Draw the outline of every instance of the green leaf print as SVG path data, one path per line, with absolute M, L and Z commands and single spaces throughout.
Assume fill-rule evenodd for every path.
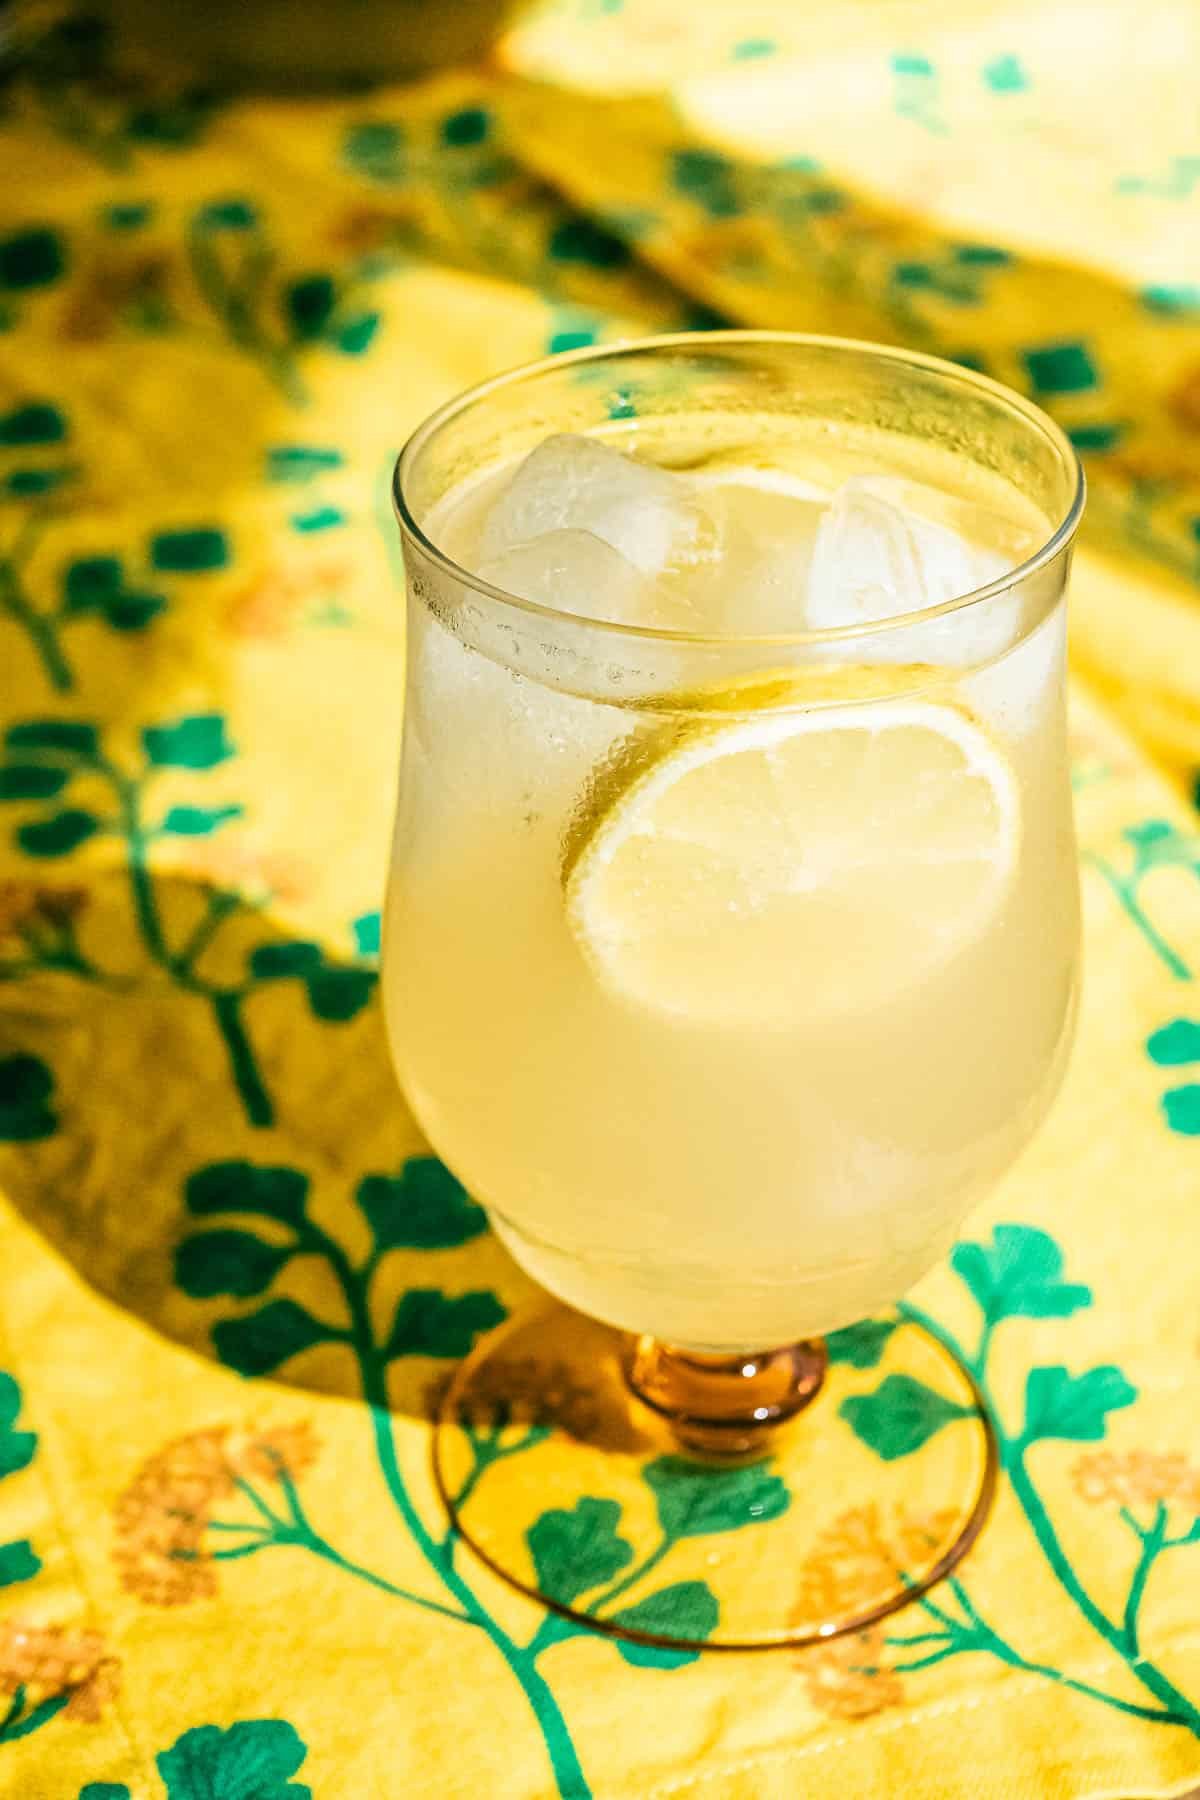
M 0 1589 L 28 1580 L 37 1575 L 42 1567 L 41 1560 L 33 1549 L 29 1540 L 23 1539 L 0 1544 Z
M 478 1336 L 504 1320 L 507 1313 L 493 1292 L 479 1289 L 452 1299 L 437 1289 L 409 1289 L 399 1300 L 384 1350 L 384 1356 L 390 1360 L 412 1355 L 457 1359 L 467 1354 Z
M 296 336 L 303 340 L 314 340 L 321 336 L 333 313 L 337 296 L 333 279 L 328 274 L 314 274 L 296 280 L 285 289 L 284 302 L 288 319 Z
M 132 1800 L 130 1790 L 125 1783 L 92 1782 L 85 1785 L 79 1792 L 78 1800 Z
M 364 354 L 372 343 L 381 322 L 381 316 L 377 311 L 353 314 L 345 319 L 337 329 L 336 342 L 339 349 L 346 354 L 356 356 Z
M 1173 850 L 1179 835 L 1177 827 L 1170 820 L 1150 819 L 1125 828 L 1121 834 L 1127 842 L 1142 853 L 1144 860 L 1150 861 L 1169 848 Z
M 274 482 L 304 484 L 320 474 L 343 466 L 344 458 L 339 449 L 298 445 L 284 445 L 268 449 L 266 458 L 268 479 Z
M 1200 1135 L 1200 1084 L 1191 1083 L 1167 1091 L 1162 1097 L 1162 1108 L 1169 1128 L 1180 1135 L 1196 1137 Z
M 719 1603 L 706 1582 L 690 1579 L 659 1590 L 633 1605 L 605 1615 L 612 1623 L 652 1635 L 697 1641 L 709 1638 L 719 1622 Z M 692 1650 L 673 1650 L 665 1647 L 618 1640 L 617 1649 L 624 1660 L 635 1667 L 676 1668 L 697 1660 L 699 1652 Z
M 197 714 L 183 717 L 171 724 L 146 728 L 142 734 L 143 745 L 149 761 L 153 766 L 206 770 L 210 769 L 232 758 L 235 752 L 226 735 L 226 722 L 219 714 Z
M 297 1302 L 288 1297 L 272 1301 L 257 1311 L 239 1318 L 217 1321 L 212 1331 L 214 1345 L 221 1360 L 240 1374 L 250 1377 L 267 1375 L 293 1357 L 323 1342 L 334 1341 L 345 1335 L 318 1320 Z
M 54 1079 L 44 1063 L 30 1054 L 18 1053 L 0 1060 L 0 1141 L 17 1142 L 36 1141 L 53 1135 L 57 1128 L 58 1120 L 51 1103 L 54 1089 Z
M 0 289 L 14 292 L 30 290 L 52 284 L 62 276 L 66 268 L 66 256 L 58 233 L 46 227 L 33 227 L 0 238 Z
M 828 1334 L 825 1339 L 828 1362 L 832 1366 L 842 1364 L 859 1369 L 873 1368 L 877 1366 L 897 1325 L 897 1320 L 865 1320 Z
M 389 121 L 367 119 L 348 128 L 341 152 L 347 163 L 369 179 L 387 184 L 400 180 L 403 174 L 405 140 L 403 126 Z
M 45 820 L 27 822 L 17 830 L 16 839 L 21 849 L 29 856 L 39 858 L 54 858 L 72 853 L 100 829 L 100 821 L 89 812 L 76 808 L 65 809 Z
M 167 602 L 164 596 L 156 593 L 143 591 L 125 591 L 110 599 L 103 608 L 104 616 L 109 626 L 118 632 L 132 632 L 144 630 L 161 612 L 166 610 Z
M 307 975 L 323 966 L 323 954 L 319 945 L 313 942 L 297 940 L 264 944 L 254 948 L 249 957 L 249 967 L 253 976 L 261 981 Z
M 361 915 L 352 922 L 352 928 L 358 953 L 364 956 L 378 955 L 381 947 L 381 914 L 377 911 L 371 911 Z
M 785 1484 L 761 1465 L 728 1469 L 705 1466 L 677 1456 L 665 1455 L 645 1465 L 641 1473 L 655 1495 L 663 1535 L 669 1539 L 727 1531 L 778 1518 L 787 1510 L 791 1498 Z
M 938 1431 L 953 1421 L 971 1415 L 971 1409 L 947 1398 L 907 1374 L 888 1375 L 873 1393 L 847 1397 L 838 1410 L 860 1439 L 884 1461 L 894 1461 L 916 1452 Z
M 370 1226 L 378 1251 L 400 1248 L 432 1250 L 457 1247 L 481 1235 L 487 1228 L 486 1215 L 444 1165 L 434 1157 L 410 1157 L 399 1176 L 367 1175 L 356 1188 L 356 1199 Z
M 67 565 L 61 576 L 61 600 L 63 613 L 70 616 L 102 609 L 123 590 L 123 568 L 120 559 L 110 556 L 96 556 L 78 559 Z
M 0 765 L 0 801 L 42 800 L 55 797 L 69 781 L 69 771 L 63 768 L 42 764 L 26 765 Z
M 609 1582 L 632 1562 L 634 1553 L 631 1544 L 618 1533 L 622 1508 L 617 1501 L 584 1496 L 570 1509 L 551 1509 L 541 1515 L 525 1534 L 540 1587 L 546 1594 L 566 1605 L 588 1591 Z
M 168 1800 L 313 1800 L 311 1787 L 290 1780 L 306 1759 L 307 1748 L 292 1725 L 280 1719 L 240 1721 L 226 1728 L 208 1724 L 186 1731 L 173 1746 L 156 1757 L 158 1771 L 166 1785 Z
M 1179 1018 L 1152 1034 L 1145 1045 L 1150 1058 L 1157 1066 L 1174 1067 L 1200 1061 L 1200 1024 L 1184 1018 Z
M 342 1023 L 354 1018 L 371 1000 L 377 978 L 373 971 L 326 965 L 309 976 L 306 983 L 310 1007 L 315 1017 L 327 1022 Z
M 34 401 L 25 403 L 0 416 L 0 447 L 9 448 L 41 447 L 63 442 L 67 436 L 65 419 L 61 411 L 51 403 Z
M 194 1298 L 212 1298 L 219 1295 L 247 1298 L 262 1294 L 295 1253 L 294 1246 L 273 1246 L 252 1234 L 235 1230 L 217 1230 L 198 1234 L 186 1239 L 177 1247 L 175 1259 L 175 1280 L 183 1292 Z
M 1099 1366 L 1075 1378 L 1062 1365 L 1035 1367 L 1026 1378 L 1025 1422 L 1020 1441 L 1023 1447 L 1040 1440 L 1098 1441 L 1106 1437 L 1108 1413 L 1134 1404 L 1138 1392 L 1114 1365 Z
M 37 1445 L 36 1433 L 15 1429 L 22 1405 L 21 1391 L 16 1380 L 6 1372 L 0 1372 L 0 1479 L 25 1469 L 33 1459 Z
M 23 721 L 8 727 L 5 738 L 6 747 L 11 750 L 57 751 L 75 757 L 90 757 L 97 752 L 99 745 L 97 729 L 91 724 L 68 720 L 48 719 Z
M 76 471 L 69 467 L 30 467 L 14 469 L 6 475 L 4 484 L 5 492 L 14 499 L 35 499 L 46 495 L 75 478 Z
M 1001 1223 L 994 1228 L 992 1244 L 959 1243 L 951 1256 L 951 1266 L 971 1291 L 988 1322 L 994 1323 L 1007 1317 L 1064 1318 L 1091 1304 L 1092 1294 L 1086 1285 L 1062 1282 L 1063 1256 L 1055 1240 L 1039 1228 Z
M 161 828 L 165 833 L 190 837 L 207 836 L 224 824 L 243 815 L 243 807 L 233 804 L 210 808 L 202 808 L 191 806 L 173 806 L 166 812 Z
M 156 571 L 175 573 L 205 573 L 225 568 L 230 560 L 230 549 L 225 533 L 217 527 L 206 526 L 163 531 L 153 536 L 150 543 L 150 564 Z
M 188 1211 L 195 1216 L 234 1212 L 265 1216 L 297 1227 L 304 1221 L 309 1184 L 308 1177 L 298 1170 L 284 1166 L 260 1166 L 238 1159 L 208 1165 L 194 1172 L 185 1183 L 184 1197 Z
M 441 133 L 443 142 L 450 147 L 468 147 L 477 145 L 485 141 L 491 129 L 490 115 L 481 107 L 468 107 L 457 111 L 447 116 L 442 123 Z
M 19 1473 L 29 1466 L 37 1447 L 36 1434 L 16 1428 L 22 1404 L 21 1391 L 15 1379 L 6 1372 L 0 1372 L 0 1479 Z M 29 1580 L 39 1573 L 43 1564 L 28 1539 L 19 1539 L 0 1544 L 0 1589 Z
M 228 230 L 238 232 L 253 229 L 258 222 L 257 210 L 252 203 L 241 198 L 230 198 L 207 203 L 197 215 L 197 223 L 204 228 L 216 231 Z

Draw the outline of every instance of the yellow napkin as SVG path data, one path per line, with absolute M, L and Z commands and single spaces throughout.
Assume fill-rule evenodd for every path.
M 733 318 L 906 337 L 1034 385 L 1090 450 L 1100 511 L 1161 552 L 1159 571 L 1086 553 L 1076 583 L 1081 668 L 1176 772 L 1197 761 L 1195 602 L 1178 570 L 1193 553 L 1195 416 L 1185 399 L 1200 353 L 1188 289 L 1188 9 L 979 9 L 704 6 L 573 0 L 522 26 L 493 70 L 337 100 L 223 101 L 150 72 L 131 82 L 94 29 L 32 7 L 0 131 L 0 1124 L 4 1176 L 0 1409 L 0 1794 L 27 1800 L 346 1800 L 427 1792 L 475 1797 L 1006 1800 L 1181 1794 L 1200 1769 L 1200 1411 L 1192 1232 L 1200 1140 L 1200 837 L 1181 796 L 1081 690 L 1074 723 L 1089 968 L 1078 1052 L 1049 1126 L 913 1301 L 973 1354 L 987 1324 L 989 1385 L 1009 1443 L 1009 1477 L 960 1583 L 866 1640 L 770 1656 L 628 1656 L 600 1636 L 562 1636 L 451 1541 L 430 1479 L 428 1407 L 476 1334 L 532 1296 L 465 1193 L 427 1153 L 392 1087 L 377 996 L 378 918 L 400 719 L 404 613 L 386 479 L 403 435 L 435 402 L 502 365 L 593 339 L 696 323 L 714 303 Z M 778 1580 L 850 1599 L 865 1565 L 894 1555 L 895 1520 L 823 1514 L 811 1557 Z M 725 1545 L 715 1532 L 672 1551 L 688 1580 Z

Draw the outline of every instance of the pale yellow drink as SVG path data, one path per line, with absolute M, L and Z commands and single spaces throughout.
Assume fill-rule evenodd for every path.
M 894 1301 L 946 1249 L 967 1209 L 1022 1148 L 1057 1085 L 1071 1031 L 1078 936 L 1075 865 L 1064 745 L 1062 573 L 940 621 L 842 640 L 722 647 L 593 628 L 503 606 L 432 567 L 414 578 L 401 798 L 385 937 L 385 991 L 393 1051 L 407 1094 L 434 1147 L 485 1206 L 513 1255 L 547 1288 L 594 1316 L 698 1350 L 758 1349 L 834 1329 Z M 1051 529 L 999 476 L 980 487 L 947 456 L 919 462 L 900 437 L 789 435 L 787 424 L 737 422 L 738 459 L 712 422 L 683 417 L 635 438 L 613 427 L 608 440 L 739 491 L 728 504 L 753 527 L 725 555 L 701 540 L 658 583 L 650 625 L 737 627 L 746 544 L 770 536 L 753 494 L 823 495 L 863 466 L 978 505 L 1017 564 Z M 507 476 L 473 477 L 425 522 L 425 536 L 462 566 L 479 567 L 481 513 Z

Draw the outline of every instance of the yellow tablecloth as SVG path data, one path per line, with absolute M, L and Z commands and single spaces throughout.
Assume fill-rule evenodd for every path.
M 30 1800 L 350 1800 L 432 1795 L 721 1800 L 1050 1800 L 1181 1793 L 1200 1778 L 1200 1252 L 1200 828 L 1184 792 L 1200 760 L 1200 162 L 1195 93 L 1200 17 L 1189 3 L 797 6 L 793 0 L 560 0 L 516 29 L 487 68 L 333 100 L 226 100 L 153 69 L 130 77 L 95 26 L 31 5 L 0 114 L 0 1170 L 0 1795 Z M 428 1471 L 428 1394 L 477 1333 L 530 1293 L 463 1192 L 426 1152 L 392 1087 L 377 996 L 378 917 L 399 729 L 404 626 L 387 473 L 407 429 L 462 384 L 546 350 L 719 319 L 895 338 L 965 359 L 1035 394 L 1067 426 L 1089 463 L 1093 524 L 1075 576 L 1075 766 L 1085 879 L 1088 972 L 1079 1045 L 1062 1099 L 1038 1141 L 915 1298 L 987 1368 L 1007 1469 L 993 1522 L 905 1649 L 878 1632 L 800 1655 L 626 1657 L 601 1637 L 536 1638 L 543 1616 L 448 1542 Z M 814 1567 L 779 1572 L 845 1597 L 888 1549 L 885 1522 L 865 1511 L 829 1519 Z

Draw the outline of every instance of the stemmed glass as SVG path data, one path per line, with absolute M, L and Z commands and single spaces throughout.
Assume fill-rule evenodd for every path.
M 458 398 L 421 427 L 400 457 L 394 486 L 408 581 L 408 665 L 401 784 L 383 957 L 390 1044 L 401 1083 L 431 1144 L 483 1205 L 513 1257 L 552 1295 L 481 1341 L 444 1394 L 434 1438 L 437 1481 L 462 1537 L 509 1581 L 554 1607 L 561 1632 L 586 1625 L 621 1637 L 633 1658 L 806 1641 L 864 1627 L 916 1597 L 953 1567 L 983 1526 L 996 1470 L 987 1414 L 968 1370 L 904 1313 L 902 1295 L 946 1252 L 963 1218 L 1027 1143 L 1058 1086 L 1069 1046 L 1076 994 L 1078 899 L 1064 726 L 1065 585 L 1083 481 L 1068 440 L 1037 408 L 975 373 L 901 350 L 777 333 L 712 332 L 583 351 L 508 374 Z M 770 482 L 883 476 L 944 497 L 949 517 L 1006 522 L 1001 571 L 974 591 L 893 617 L 764 634 L 743 624 L 731 590 L 718 629 L 669 630 L 589 616 L 586 591 L 552 607 L 508 593 L 455 560 L 455 498 L 554 432 L 587 432 L 696 481 L 749 462 Z M 810 1576 L 831 1521 L 873 1521 L 853 1597 Z

